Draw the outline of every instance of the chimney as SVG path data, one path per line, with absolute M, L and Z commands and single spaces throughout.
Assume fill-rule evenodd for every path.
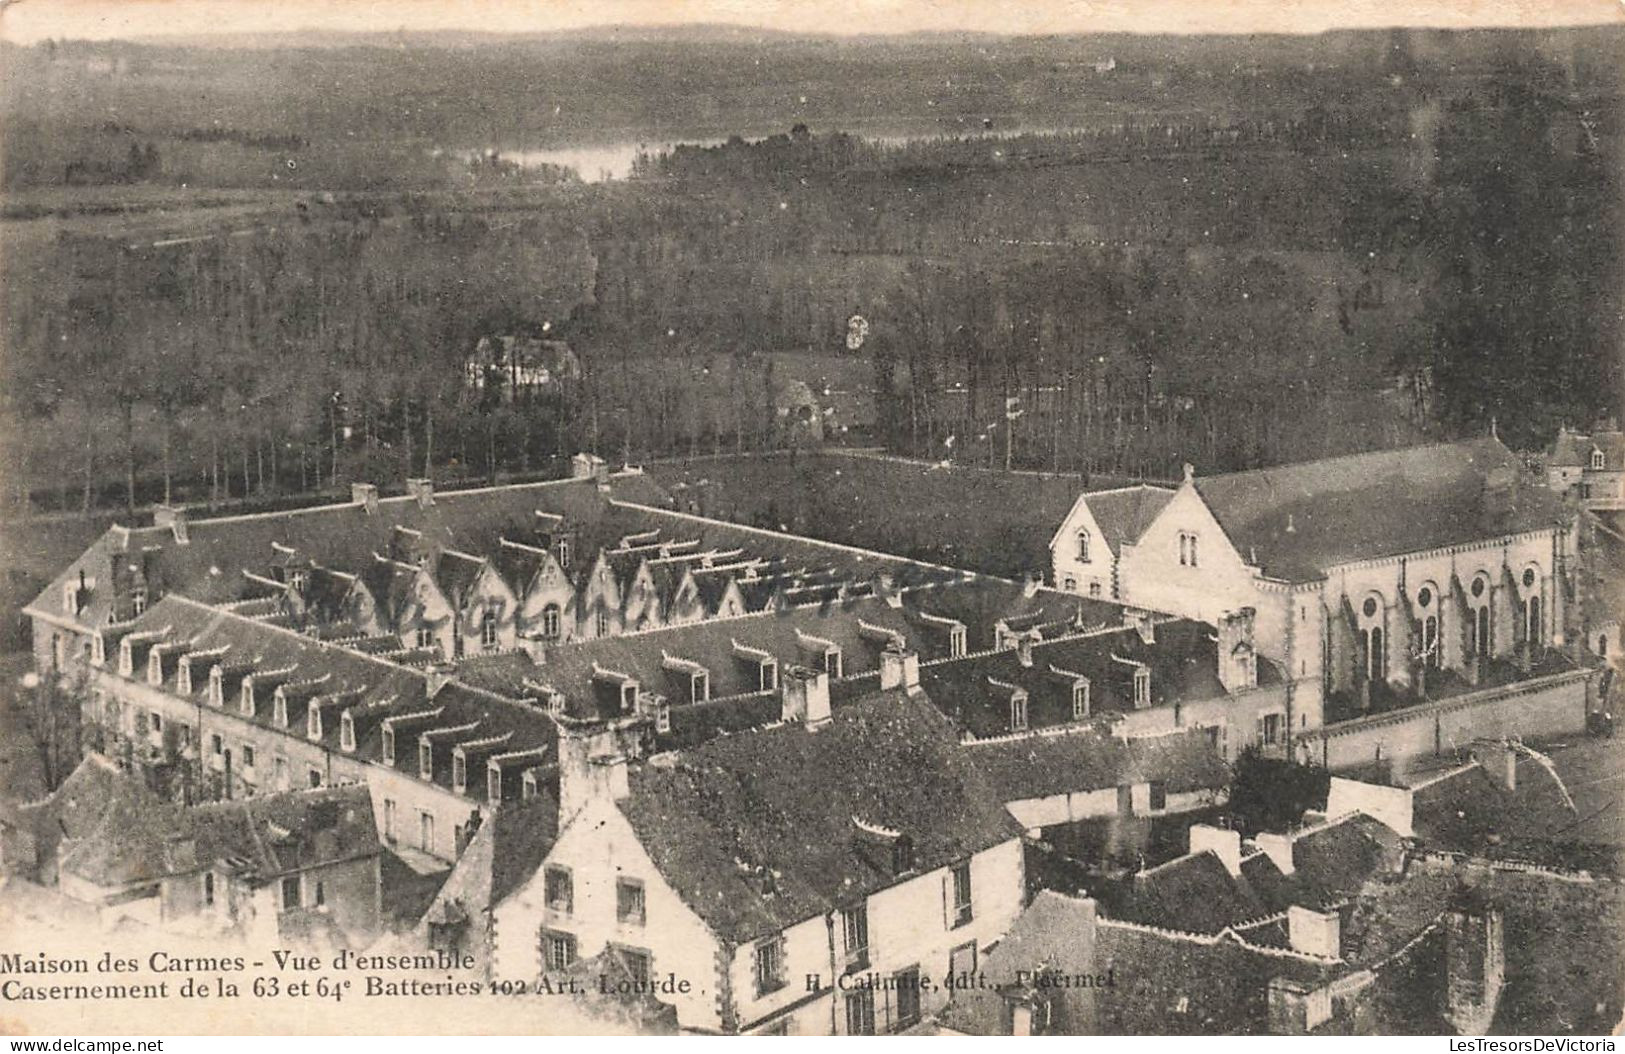
M 1285 529 L 1285 533 L 1291 534 L 1296 533 L 1295 520 L 1293 513 L 1289 513 L 1287 523 Z
M 919 661 L 917 652 L 894 643 L 883 649 L 880 655 L 880 689 L 885 690 L 901 688 L 911 693 L 919 689 Z
M 1193 484 L 1195 476 L 1195 468 L 1193 464 L 1187 462 L 1182 464 L 1182 476 L 1184 484 Z
M 1032 667 L 1033 661 L 1034 633 L 1023 633 L 1016 640 L 1016 652 L 1018 661 L 1022 667 Z
M 1292 875 L 1295 871 L 1295 862 L 1293 856 L 1293 843 L 1290 835 L 1275 833 L 1258 833 L 1253 840 L 1256 847 L 1266 855 L 1283 875 Z
M 427 698 L 432 699 L 450 682 L 456 670 L 456 665 L 449 663 L 438 663 L 430 666 L 425 670 Z
M 378 509 L 379 492 L 376 484 L 368 483 L 351 483 L 351 503 L 363 508 L 368 515 L 374 515 Z
M 1256 667 L 1254 633 L 1256 611 L 1251 607 L 1244 607 L 1237 611 L 1225 613 L 1219 620 L 1217 648 L 1218 678 L 1227 692 L 1234 693 L 1256 687 Z
M 628 762 L 615 729 L 608 724 L 559 719 L 559 813 L 561 824 L 593 800 L 605 798 L 621 802 L 629 795 Z
M 1267 1016 L 1269 1033 L 1276 1035 L 1305 1035 L 1329 1020 L 1331 1016 L 1331 995 L 1329 986 L 1315 987 L 1307 983 L 1283 976 L 1270 979 L 1267 988 Z
M 573 456 L 571 463 L 571 478 L 580 480 L 591 479 L 601 483 L 607 483 L 608 475 L 608 463 L 603 458 L 588 452 L 580 452 Z
M 1320 912 L 1292 904 L 1288 909 L 1287 925 L 1289 945 L 1294 951 L 1326 958 L 1339 958 L 1341 954 L 1340 916 L 1335 912 Z
M 434 495 L 432 479 L 427 478 L 414 478 L 406 480 L 406 487 L 408 495 L 415 499 L 419 507 L 426 509 L 434 504 Z
M 1136 630 L 1144 644 L 1151 645 L 1155 643 L 1155 633 L 1154 616 L 1150 612 L 1140 609 L 1129 607 L 1123 607 L 1123 624 Z
M 1502 912 L 1490 906 L 1459 903 L 1447 911 L 1445 923 L 1446 1019 L 1462 1035 L 1481 1035 L 1487 1032 L 1493 1020 L 1504 982 L 1505 954 Z
M 780 679 L 781 713 L 785 722 L 801 722 L 810 730 L 815 730 L 828 724 L 831 719 L 829 680 L 827 672 L 796 665 L 786 669 Z
M 1517 766 L 1519 755 L 1509 740 L 1483 742 L 1474 745 L 1472 752 L 1474 759 L 1497 786 L 1506 793 L 1514 793 L 1517 788 Z
M 153 507 L 154 526 L 169 528 L 177 544 L 189 544 L 189 527 L 186 509 L 182 506 L 162 504 Z
M 1023 581 L 1023 594 L 1024 598 L 1032 598 L 1038 595 L 1041 584 L 1040 579 L 1030 571 L 1025 574 Z
M 1204 824 L 1194 824 L 1189 829 L 1189 849 L 1192 854 L 1208 851 L 1214 852 L 1221 860 L 1232 877 L 1240 874 L 1240 832 Z

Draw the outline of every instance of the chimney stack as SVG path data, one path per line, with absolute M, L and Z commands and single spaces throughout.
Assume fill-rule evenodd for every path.
M 1517 767 L 1519 755 L 1509 740 L 1483 741 L 1474 745 L 1472 752 L 1474 758 L 1489 777 L 1503 792 L 1512 793 L 1517 790 Z
M 1447 912 L 1445 922 L 1446 1019 L 1462 1035 L 1482 1035 L 1488 1031 L 1494 1018 L 1505 976 L 1505 952 L 1502 912 L 1487 905 L 1459 903 Z
M 1194 824 L 1189 829 L 1189 849 L 1192 854 L 1208 851 L 1214 852 L 1221 860 L 1229 873 L 1233 876 L 1239 875 L 1241 859 L 1240 846 L 1240 835 L 1239 831 L 1203 824 Z
M 155 526 L 169 528 L 177 544 L 189 544 L 189 524 L 186 508 L 177 505 L 161 504 L 154 507 L 153 517 Z
M 593 800 L 606 799 L 620 802 L 629 796 L 628 756 L 614 726 L 606 723 L 574 721 L 566 718 L 557 720 L 559 728 L 559 813 L 561 824 Z
M 439 663 L 428 666 L 425 671 L 427 698 L 432 699 L 451 681 L 456 669 L 455 665 L 450 663 Z
M 1136 608 L 1123 607 L 1123 624 L 1136 630 L 1143 643 L 1150 645 L 1155 643 L 1155 628 L 1154 617 L 1151 612 Z
M 379 492 L 377 485 L 370 483 L 351 483 L 351 500 L 352 504 L 359 506 L 369 515 L 375 514 L 378 510 Z
M 1292 904 L 1288 909 L 1287 923 L 1289 944 L 1294 951 L 1329 958 L 1339 958 L 1341 954 L 1340 916 L 1335 912 L 1320 912 Z
M 1031 667 L 1033 663 L 1033 650 L 1036 633 L 1023 633 L 1016 639 L 1016 652 L 1018 661 L 1022 667 Z
M 919 661 L 917 652 L 893 642 L 880 652 L 880 689 L 885 690 L 901 688 L 911 693 L 919 689 Z
M 432 480 L 428 478 L 414 478 L 406 480 L 406 487 L 408 495 L 414 498 L 420 508 L 426 509 L 434 504 L 434 493 Z
M 1289 835 L 1276 833 L 1259 833 L 1252 838 L 1256 847 L 1266 855 L 1283 875 L 1292 875 L 1295 871 L 1295 863 L 1293 855 L 1292 840 Z
M 1029 571 L 1025 575 L 1023 581 L 1023 596 L 1030 599 L 1037 596 L 1041 586 L 1041 582 L 1038 576 Z
M 1217 658 L 1219 679 L 1227 692 L 1234 693 L 1256 687 L 1255 642 L 1255 608 L 1244 607 L 1237 611 L 1225 613 L 1219 620 L 1218 631 Z
M 801 722 L 810 730 L 821 728 L 831 721 L 831 712 L 828 673 L 798 665 L 787 668 L 780 679 L 781 715 L 785 722 Z

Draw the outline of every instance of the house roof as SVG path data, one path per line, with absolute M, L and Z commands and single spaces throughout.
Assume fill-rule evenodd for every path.
M 1553 526 L 1563 518 L 1561 498 L 1524 478 L 1518 459 L 1494 437 L 1461 442 L 1373 452 L 1198 479 L 1193 484 L 1244 560 L 1258 564 L 1266 575 L 1289 581 L 1309 581 L 1321 577 L 1327 569 L 1352 561 L 1399 555 Z
M 1554 466 L 1590 469 L 1593 452 L 1600 450 L 1604 454 L 1606 469 L 1618 471 L 1625 467 L 1625 434 L 1616 428 L 1602 428 L 1590 434 L 1584 434 L 1564 429 L 1560 430 L 1550 451 L 1549 464 Z
M 1080 498 L 1087 506 L 1101 532 L 1103 540 L 1113 555 L 1117 555 L 1123 542 L 1136 543 L 1144 531 L 1172 498 L 1175 491 L 1162 487 L 1142 484 L 1130 487 L 1086 493 Z
M 720 738 L 661 763 L 641 764 L 630 773 L 631 795 L 621 806 L 653 862 L 690 908 L 724 939 L 740 942 L 776 932 L 814 915 L 855 902 L 899 880 L 862 840 L 858 822 L 911 838 L 916 873 L 930 872 L 1021 834 L 978 769 L 959 747 L 952 726 L 925 698 L 888 690 L 836 711 L 828 725 L 812 731 L 797 722 Z
M 1125 740 L 1087 729 L 1010 736 L 967 745 L 964 752 L 986 776 L 999 801 L 1008 802 L 1082 791 L 1107 789 L 1140 782 L 1166 782 L 1169 794 L 1228 787 L 1230 770 L 1204 731 L 1196 730 L 1148 738 Z
M 1271 907 L 1254 891 L 1244 877 L 1231 875 L 1219 857 L 1210 850 L 1186 855 L 1135 875 L 1123 897 L 1114 899 L 1109 912 L 1115 917 L 1188 933 L 1216 934 L 1230 926 L 1267 914 Z
M 109 885 L 119 881 L 112 868 L 103 867 L 96 852 L 118 833 L 158 839 L 170 830 L 178 814 L 177 808 L 155 795 L 141 781 L 121 771 L 114 762 L 100 754 L 92 754 L 79 764 L 58 789 L 42 800 L 17 807 L 14 822 L 33 833 L 37 854 L 42 860 L 57 851 L 59 868 L 72 858 L 80 862 L 72 869 L 93 879 L 105 879 Z

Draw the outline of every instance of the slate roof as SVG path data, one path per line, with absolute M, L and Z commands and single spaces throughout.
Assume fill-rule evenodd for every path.
M 1269 913 L 1271 907 L 1258 896 L 1244 878 L 1231 875 L 1219 857 L 1210 850 L 1184 856 L 1135 875 L 1126 894 L 1111 905 L 1110 914 L 1114 917 L 1191 933 L 1216 934 L 1228 927 Z
M 981 738 L 1010 733 L 1009 690 L 998 690 L 991 682 L 1016 686 L 1028 692 L 1027 725 L 1033 729 L 1073 724 L 1073 673 L 1089 679 L 1090 721 L 1109 726 L 1112 715 L 1133 711 L 1133 667 L 1113 658 L 1143 663 L 1151 669 L 1151 698 L 1153 707 L 1220 698 L 1228 694 L 1218 679 L 1212 627 L 1200 622 L 1180 620 L 1157 624 L 1154 643 L 1146 644 L 1136 629 L 1122 628 L 1033 645 L 1031 666 L 1024 666 L 1013 649 L 983 655 L 926 664 L 921 668 L 921 683 L 932 699 L 967 731 Z
M 433 739 L 433 782 L 450 790 L 452 750 L 462 741 L 507 736 L 502 747 L 506 752 L 552 747 L 558 734 L 552 719 L 534 704 L 453 680 L 443 684 L 431 695 L 427 671 L 398 663 L 385 655 L 367 654 L 170 594 L 129 625 L 130 632 L 156 634 L 141 646 L 150 649 L 154 639 L 188 643 L 181 651 L 226 651 L 210 661 L 232 670 L 234 683 L 240 683 L 244 674 L 256 671 L 256 722 L 274 728 L 271 684 L 303 684 L 289 697 L 289 734 L 305 738 L 304 716 L 308 705 L 322 705 L 322 742 L 331 749 L 382 764 L 382 728 L 386 718 L 399 720 L 395 769 L 418 776 L 417 736 L 421 732 L 475 725 L 465 736 Z M 207 663 L 193 669 L 191 701 L 209 709 Z M 340 711 L 351 712 L 357 742 L 353 752 L 342 751 Z M 464 796 L 482 802 L 487 792 L 486 779 L 471 773 Z M 166 666 L 166 680 L 160 687 L 172 695 L 180 695 L 173 668 Z M 235 692 L 228 684 L 225 712 L 240 716 Z M 145 653 L 137 657 L 134 678 L 145 683 Z M 402 721 L 405 716 L 437 711 L 433 717 Z
M 984 773 L 999 801 L 1008 802 L 1075 792 L 1113 788 L 1127 784 L 1162 781 L 1170 794 L 1228 787 L 1231 771 L 1205 733 L 1199 730 L 1149 738 L 1122 740 L 1090 729 L 1057 733 L 1034 733 L 967 745 L 965 754 Z
M 354 784 L 299 790 L 195 806 L 185 811 L 184 837 L 193 843 L 171 841 L 168 853 L 170 865 L 178 874 L 222 863 L 245 878 L 261 884 L 280 875 L 374 855 L 382 850 L 375 824 L 370 792 L 365 785 Z
M 1359 892 L 1367 881 L 1386 874 L 1396 874 L 1402 863 L 1403 850 L 1400 836 L 1380 821 L 1363 814 L 1354 814 L 1300 834 L 1293 842 L 1294 874 L 1290 877 L 1299 893 L 1295 902 L 1310 906 L 1336 904 Z
M 81 762 L 56 791 L 40 801 L 17 807 L 14 822 L 33 833 L 37 857 L 44 862 L 55 853 L 58 868 L 70 870 L 100 884 L 121 884 L 124 880 L 104 855 L 116 835 L 160 844 L 177 825 L 180 810 L 151 792 L 141 781 L 119 770 L 113 761 L 94 753 Z
M 1255 559 L 1266 575 L 1289 581 L 1312 581 L 1329 568 L 1356 560 L 1400 555 L 1557 525 L 1563 515 L 1560 497 L 1524 479 L 1517 457 L 1493 437 L 1461 442 L 1366 453 L 1233 474 L 1197 478 L 1194 485 L 1244 560 Z M 1485 479 L 1494 472 L 1509 484 L 1504 509 L 1486 498 Z
M 1020 835 L 1020 829 L 977 769 L 960 749 L 950 723 L 925 699 L 892 690 L 836 711 L 829 725 L 815 731 L 794 723 L 721 738 L 675 756 L 673 762 L 641 764 L 630 773 L 631 796 L 621 807 L 656 866 L 684 900 L 721 938 L 739 943 L 780 930 L 815 915 L 850 904 L 899 880 L 859 846 L 854 817 L 912 838 L 917 873 L 928 873 Z M 771 868 L 774 892 L 766 894 L 756 868 Z
M 1556 438 L 1550 452 L 1549 463 L 1555 466 L 1590 469 L 1592 452 L 1599 449 L 1604 453 L 1606 470 L 1619 471 L 1625 468 L 1625 433 L 1616 428 L 1602 428 L 1588 435 L 1562 429 Z
M 1172 498 L 1175 492 L 1166 488 L 1142 484 L 1133 487 L 1087 493 L 1083 497 L 1102 534 L 1102 538 L 1114 556 L 1119 554 L 1122 542 L 1136 543 L 1144 531 Z

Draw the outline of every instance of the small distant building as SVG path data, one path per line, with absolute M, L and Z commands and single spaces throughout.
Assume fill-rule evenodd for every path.
M 1550 451 L 1547 463 L 1548 486 L 1558 493 L 1575 499 L 1583 507 L 1596 511 L 1625 511 L 1625 435 L 1614 418 L 1601 422 L 1589 435 L 1561 428 Z
M 465 377 L 469 386 L 480 391 L 493 387 L 499 388 L 499 399 L 508 403 L 522 395 L 536 395 L 560 391 L 566 384 L 581 380 L 582 372 L 580 360 L 568 343 L 562 340 L 506 335 L 495 337 L 482 337 L 464 366 Z

